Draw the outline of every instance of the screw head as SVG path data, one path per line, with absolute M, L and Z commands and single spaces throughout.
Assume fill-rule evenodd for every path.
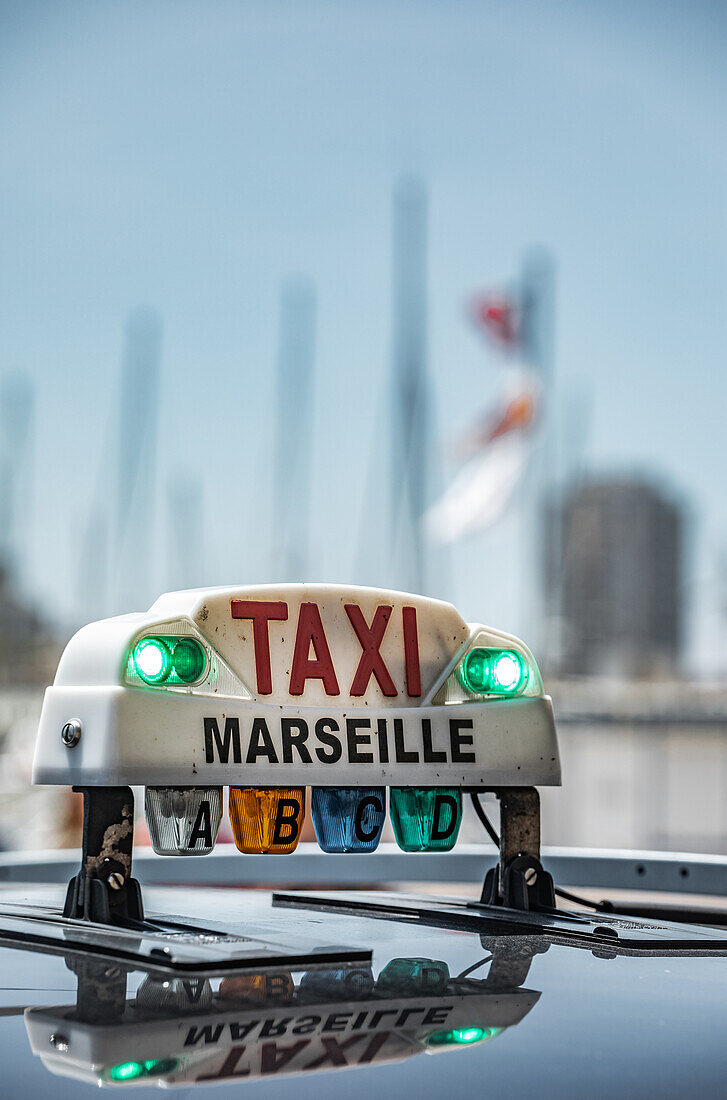
M 528 886 L 533 886 L 537 880 L 538 874 L 535 868 L 530 867 L 525 870 L 524 877 L 525 881 Z
M 64 725 L 61 732 L 61 740 L 64 745 L 69 748 L 74 747 L 80 740 L 82 732 L 81 724 L 79 720 L 71 720 Z
M 107 878 L 107 882 L 110 888 L 114 890 L 119 890 L 124 886 L 125 878 L 123 874 L 119 872 L 112 872 Z
M 62 1053 L 68 1052 L 69 1046 L 69 1041 L 65 1035 L 58 1033 L 54 1033 L 50 1035 L 49 1040 L 50 1045 L 56 1050 Z

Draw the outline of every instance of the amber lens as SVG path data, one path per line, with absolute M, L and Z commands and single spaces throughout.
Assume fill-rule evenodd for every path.
M 255 854 L 284 854 L 294 851 L 297 845 L 305 816 L 305 788 L 274 788 L 230 787 L 229 812 L 235 843 L 241 852 Z
M 294 992 L 294 985 L 292 977 L 289 973 L 273 973 L 268 974 L 227 977 L 220 984 L 218 995 L 222 999 L 262 1005 L 270 1003 L 287 1004 L 291 1002 Z

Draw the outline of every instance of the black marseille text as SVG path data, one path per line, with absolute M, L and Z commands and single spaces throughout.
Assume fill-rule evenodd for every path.
M 273 723 L 260 716 L 241 725 L 240 718 L 229 716 L 222 718 L 204 717 L 205 763 L 228 763 L 254 765 L 258 763 L 289 765 L 320 763 L 334 765 L 341 761 L 350 764 L 387 764 L 392 763 L 459 764 L 476 763 L 472 719 L 451 717 L 435 732 L 430 718 L 401 719 L 351 717 L 340 721 L 331 717 L 323 717 L 311 724 L 301 717 L 280 717 Z

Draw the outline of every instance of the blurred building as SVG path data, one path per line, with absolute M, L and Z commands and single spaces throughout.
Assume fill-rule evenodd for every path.
M 580 675 L 603 675 L 633 678 L 665 675 L 678 664 L 682 634 L 683 517 L 679 507 L 652 484 L 640 479 L 593 480 L 569 490 L 548 508 L 545 547 L 546 604 L 549 621 L 556 624 L 558 660 L 554 662 L 563 672 Z
M 53 681 L 62 646 L 49 625 L 22 597 L 15 569 L 8 568 L 0 557 L 0 849 L 73 845 L 79 843 L 80 823 L 78 797 L 70 794 L 70 788 L 32 788 L 31 783 L 31 765 L 44 687 Z
M 563 769 L 563 787 L 542 789 L 543 835 L 546 844 L 664 850 L 727 854 L 727 689 L 726 685 L 667 680 L 634 682 L 572 679 L 548 682 L 558 721 L 559 745 Z
M 18 593 L 18 585 L 15 576 L 0 562 L 0 688 L 41 688 L 52 682 L 61 650 L 58 639 L 53 636 L 49 627 Z

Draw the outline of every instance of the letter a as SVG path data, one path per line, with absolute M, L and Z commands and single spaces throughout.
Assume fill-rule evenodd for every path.
M 289 693 L 295 697 L 303 694 L 307 679 L 321 679 L 327 696 L 336 696 L 340 694 L 339 687 L 318 606 L 314 603 L 301 603 L 300 608 L 290 679 Z M 309 657 L 312 645 L 315 659 Z

